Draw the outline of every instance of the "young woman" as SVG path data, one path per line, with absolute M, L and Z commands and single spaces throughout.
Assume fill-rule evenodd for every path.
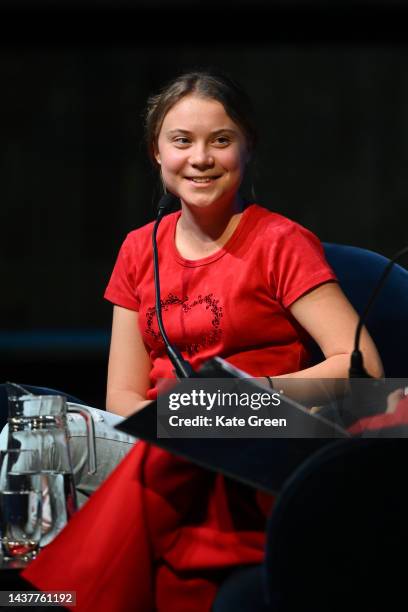
M 254 203 L 248 205 L 240 195 L 239 190 L 256 141 L 248 99 L 235 83 L 212 74 L 194 73 L 183 75 L 150 100 L 147 118 L 147 142 L 152 159 L 159 169 L 165 189 L 180 198 L 181 212 L 167 216 L 162 222 L 158 234 L 161 292 L 165 327 L 170 338 L 196 369 L 211 356 L 219 355 L 256 377 L 283 375 L 298 378 L 347 378 L 357 316 L 336 282 L 334 274 L 325 261 L 322 248 L 316 237 L 299 225 Z M 115 304 L 114 311 L 108 382 L 107 409 L 126 416 L 141 408 L 155 396 L 157 379 L 172 377 L 172 367 L 157 327 L 151 246 L 152 223 L 129 234 L 122 247 L 105 296 Z M 375 376 L 381 374 L 381 363 L 373 343 L 365 330 L 362 340 L 364 360 L 369 372 Z M 318 365 L 308 368 L 310 336 L 318 343 L 326 359 Z
M 180 199 L 181 211 L 164 217 L 158 233 L 163 320 L 169 337 L 195 369 L 216 354 L 270 386 L 269 377 L 316 378 L 346 378 L 358 317 L 337 284 L 317 238 L 301 226 L 254 203 L 245 203 L 239 190 L 256 141 L 248 98 L 234 82 L 213 73 L 190 73 L 176 79 L 148 102 L 147 137 L 150 154 L 159 169 L 164 188 Z M 77 590 L 77 612 L 90 609 L 117 610 L 209 611 L 220 583 L 232 568 L 262 561 L 265 518 L 261 497 L 253 490 L 195 466 L 146 443 L 140 441 L 60 535 L 25 572 L 26 578 L 43 589 Z M 105 295 L 114 305 L 107 397 L 107 410 L 125 416 L 143 408 L 156 396 L 159 378 L 173 378 L 172 367 L 157 327 L 151 246 L 152 223 L 129 234 L 123 244 Z M 366 368 L 374 377 L 382 373 L 380 358 L 366 330 L 361 343 Z M 326 359 L 318 365 L 310 366 L 310 337 L 318 343 Z

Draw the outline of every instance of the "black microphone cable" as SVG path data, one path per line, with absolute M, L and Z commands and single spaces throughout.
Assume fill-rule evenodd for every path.
M 158 213 L 152 234 L 154 272 L 155 296 L 156 313 L 159 330 L 165 344 L 168 356 L 174 368 L 177 378 L 189 378 L 195 373 L 191 366 L 182 356 L 176 347 L 171 344 L 165 331 L 162 319 L 162 310 L 160 290 L 160 286 L 157 243 L 157 232 L 159 224 L 164 216 L 173 206 L 178 199 L 173 194 L 167 193 L 162 196 L 158 205 Z

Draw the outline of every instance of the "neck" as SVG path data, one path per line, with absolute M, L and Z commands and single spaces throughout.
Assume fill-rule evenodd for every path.
M 226 232 L 232 233 L 238 222 L 244 206 L 244 202 L 240 196 L 239 195 L 229 207 L 223 207 L 219 206 L 206 208 L 190 207 L 182 202 L 182 213 L 178 224 L 179 230 L 197 240 L 204 242 L 215 242 L 222 238 Z

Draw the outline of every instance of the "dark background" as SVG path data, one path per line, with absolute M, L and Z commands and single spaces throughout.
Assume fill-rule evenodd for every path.
M 389 256 L 408 242 L 408 80 L 407 11 L 403 2 L 334 3 L 297 1 L 173 2 L 54 2 L 31 3 L 18 0 L 3 3 L 0 12 L 0 254 L 1 270 L 0 331 L 0 379 L 57 387 L 102 407 L 104 399 L 111 307 L 102 297 L 120 245 L 127 232 L 151 220 L 159 192 L 156 176 L 147 159 L 143 139 L 143 111 L 147 96 L 177 74 L 187 69 L 213 67 L 224 69 L 241 82 L 253 98 L 261 138 L 252 176 L 259 202 L 309 227 L 324 241 L 358 245 Z

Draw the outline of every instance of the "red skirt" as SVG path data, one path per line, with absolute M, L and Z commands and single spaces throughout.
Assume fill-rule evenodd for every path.
M 250 488 L 198 467 L 147 443 L 139 442 L 59 535 L 24 571 L 22 576 L 40 590 L 75 591 L 77 604 L 72 611 L 126 612 L 130 609 L 145 612 L 156 610 L 168 612 L 208 612 L 221 581 L 233 567 L 262 562 L 266 514 L 272 507 L 273 499 Z

